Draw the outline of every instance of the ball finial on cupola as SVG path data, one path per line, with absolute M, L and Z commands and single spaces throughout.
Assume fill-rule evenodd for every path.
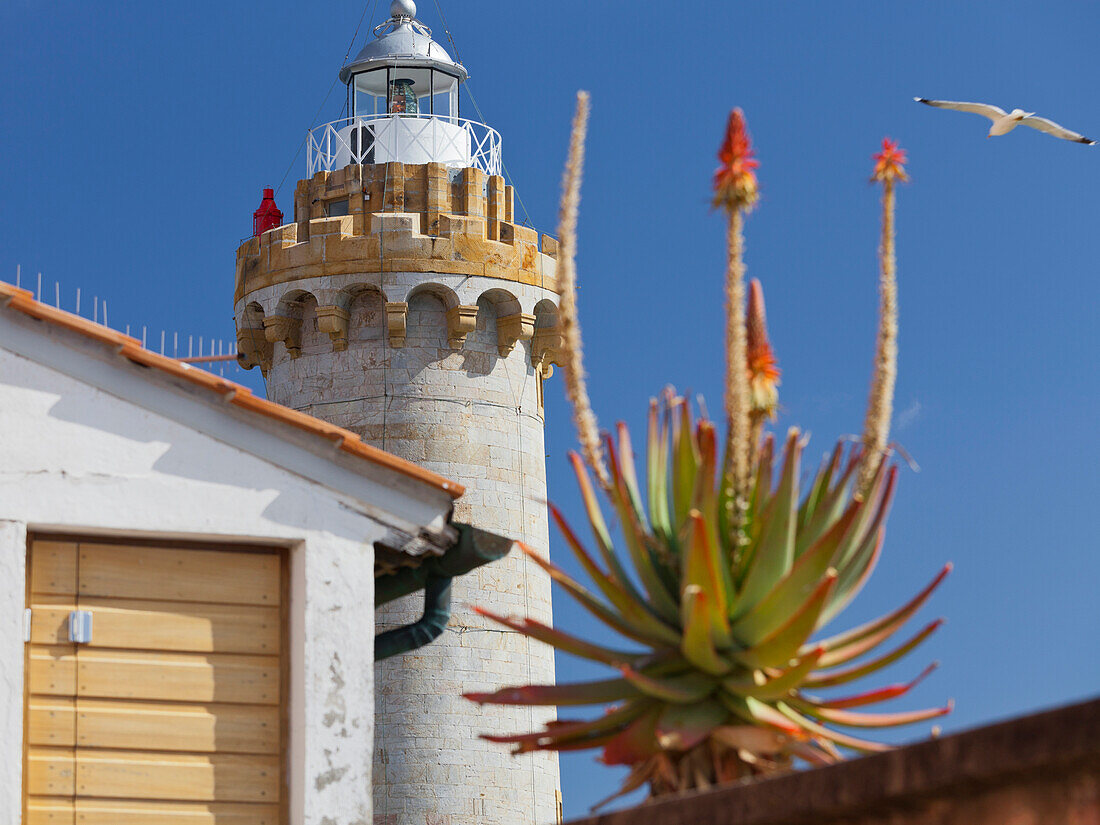
M 394 18 L 415 18 L 416 14 L 416 4 L 411 0 L 394 0 L 391 4 L 391 16 Z

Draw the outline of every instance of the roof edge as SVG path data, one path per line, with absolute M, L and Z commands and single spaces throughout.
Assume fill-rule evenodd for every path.
M 47 305 L 35 299 L 31 291 L 0 281 L 0 305 L 78 333 L 88 338 L 115 348 L 116 354 L 132 362 L 153 368 L 220 396 L 226 402 L 238 408 L 313 434 L 337 445 L 340 450 L 357 458 L 385 468 L 445 492 L 453 499 L 459 499 L 466 491 L 462 485 L 406 460 L 365 443 L 357 434 L 309 415 L 256 396 L 248 388 L 177 360 L 143 348 L 138 340 L 80 316 Z

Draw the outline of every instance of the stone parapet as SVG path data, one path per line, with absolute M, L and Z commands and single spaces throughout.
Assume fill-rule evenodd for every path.
M 281 283 L 331 275 L 409 271 L 483 276 L 556 290 L 556 240 L 514 222 L 512 189 L 498 176 L 488 177 L 478 169 L 451 170 L 441 164 L 411 165 L 390 163 L 371 166 L 352 165 L 335 172 L 323 172 L 299 182 L 295 195 L 295 222 L 275 228 L 240 245 L 237 255 L 235 302 L 257 289 Z

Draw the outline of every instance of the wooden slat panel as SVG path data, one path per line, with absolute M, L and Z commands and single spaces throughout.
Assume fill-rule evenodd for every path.
M 278 608 L 133 600 L 119 600 L 80 597 L 79 606 L 93 614 L 93 640 L 86 647 L 229 653 L 278 654 L 280 647 L 280 620 Z
M 53 595 L 36 595 L 32 595 L 30 607 L 32 611 L 31 624 L 31 640 L 32 644 L 55 645 L 70 644 L 68 625 L 70 612 L 77 609 L 77 600 L 75 596 Z
M 110 651 L 81 648 L 77 653 L 77 692 L 80 697 L 163 700 L 193 702 L 222 702 L 264 704 L 278 704 L 280 689 L 279 657 L 205 654 L 168 654 L 138 651 Z
M 37 796 L 73 796 L 75 785 L 74 750 L 63 748 L 48 748 L 30 747 L 27 754 L 27 774 L 25 780 L 27 794 Z
M 84 799 L 77 799 L 76 806 L 79 816 L 78 825 L 280 825 L 279 810 L 276 805 L 256 804 L 238 804 L 162 802 Z
M 79 594 L 85 596 L 172 601 L 186 601 L 277 606 L 280 601 L 280 559 L 276 554 L 186 550 L 182 549 L 87 544 L 82 542 L 79 548 L 80 567 Z
M 27 740 L 30 745 L 65 747 L 73 747 L 76 743 L 76 729 L 75 700 L 70 697 L 33 696 L 29 696 L 27 718 Z
M 75 697 L 77 688 L 76 669 L 76 650 L 74 645 L 31 645 L 29 653 L 29 669 L 27 677 L 28 694 Z
M 31 557 L 31 592 L 37 594 L 71 595 L 77 593 L 77 544 L 73 542 L 34 541 Z
M 73 798 L 29 797 L 27 801 L 27 816 L 26 825 L 75 825 L 75 808 Z
M 76 792 L 82 798 L 92 797 L 219 802 L 260 802 L 277 803 L 279 799 L 280 758 L 264 756 L 156 754 L 131 751 L 108 751 L 77 749 L 76 757 Z
M 260 706 L 215 704 L 203 705 L 80 699 L 76 708 L 76 744 L 83 747 L 214 753 L 278 754 L 280 750 L 280 714 L 277 706 Z
M 68 542 L 35 542 L 31 556 L 32 644 L 28 646 L 26 732 L 28 748 L 24 785 L 27 796 L 27 825 L 282 825 L 280 799 L 284 748 L 280 699 L 282 567 L 278 553 L 227 552 Z M 68 640 L 68 616 L 76 608 L 93 613 L 93 643 L 75 646 Z

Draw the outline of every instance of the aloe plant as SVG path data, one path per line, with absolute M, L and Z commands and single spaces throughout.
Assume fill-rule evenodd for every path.
M 670 391 L 650 406 L 644 467 L 637 467 L 629 430 L 621 423 L 597 451 L 584 437 L 585 457 L 570 453 L 592 534 L 594 554 L 553 505 L 550 513 L 593 587 L 588 588 L 530 547 L 522 550 L 595 618 L 630 642 L 613 648 L 531 619 L 513 619 L 482 608 L 478 612 L 524 635 L 614 670 L 609 678 L 578 684 L 525 686 L 467 695 L 472 701 L 507 705 L 606 706 L 605 713 L 586 721 L 558 720 L 538 731 L 483 738 L 513 746 L 515 752 L 601 748 L 603 763 L 632 767 L 620 795 L 647 784 L 659 795 L 786 769 L 799 760 L 818 765 L 834 763 L 846 752 L 876 752 L 889 747 L 865 738 L 858 730 L 919 723 L 949 712 L 950 706 L 906 712 L 868 713 L 865 707 L 905 695 L 935 668 L 932 664 L 911 681 L 847 695 L 820 696 L 819 691 L 845 686 L 895 663 L 929 637 L 942 623 L 935 621 L 901 643 L 891 641 L 946 577 L 950 564 L 905 605 L 875 620 L 828 637 L 819 633 L 858 595 L 878 562 L 899 472 L 876 442 L 872 470 L 864 447 L 840 440 L 803 489 L 802 462 L 807 440 L 794 428 L 781 446 L 761 429 L 776 410 L 779 372 L 766 334 L 762 288 L 752 281 L 747 313 L 732 303 L 744 300 L 741 213 L 756 197 L 755 165 L 740 111 L 734 114 L 721 158 L 743 177 L 715 179 L 721 204 L 730 209 L 728 296 L 742 333 L 726 336 L 730 358 L 727 422 L 731 431 L 722 438 L 715 423 L 695 416 L 690 403 Z M 580 170 L 571 150 L 564 195 L 575 203 Z M 616 545 L 597 496 L 601 487 L 617 522 L 622 541 Z M 573 289 L 571 253 L 565 265 L 568 289 Z

